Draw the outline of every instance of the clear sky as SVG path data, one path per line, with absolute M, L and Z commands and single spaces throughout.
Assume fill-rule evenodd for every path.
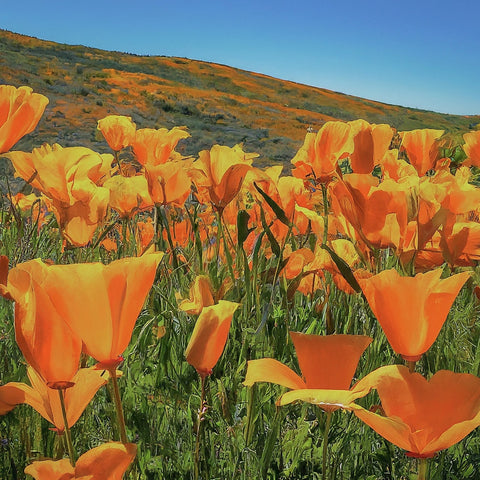
M 458 114 L 480 114 L 480 0 L 275 0 L 245 0 L 241 1 L 217 0 L 84 0 L 80 1 L 64 0 L 0 0 L 0 28 L 61 43 L 76 44 L 140 54 L 177 56 L 220 63 L 281 78 L 393 104 Z

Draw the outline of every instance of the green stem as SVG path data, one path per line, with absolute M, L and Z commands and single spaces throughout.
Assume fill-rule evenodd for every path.
M 426 480 L 427 478 L 427 458 L 421 458 L 419 459 L 418 476 L 418 480 Z
M 70 429 L 68 423 L 65 404 L 64 394 L 65 390 L 63 389 L 58 389 L 58 391 L 61 407 L 63 420 L 65 428 L 65 436 L 70 462 L 72 466 L 75 466 L 75 453 L 72 442 Z
M 200 439 L 202 432 L 202 427 L 205 416 L 205 381 L 206 377 L 202 375 L 200 376 L 201 384 L 201 389 L 200 408 L 198 412 L 197 424 L 196 441 L 195 445 L 194 468 L 194 480 L 198 480 L 199 476 L 200 445 Z
M 409 369 L 410 374 L 415 372 L 416 362 L 417 361 L 411 361 L 407 360 L 406 363 Z
M 125 444 L 128 443 L 126 431 L 126 427 L 125 423 L 124 416 L 119 388 L 116 373 L 116 368 L 108 369 L 111 378 L 114 396 L 114 401 L 116 409 L 118 425 L 120 434 L 120 438 L 121 442 Z
M 328 441 L 328 435 L 331 423 L 331 420 L 333 412 L 329 411 L 325 413 L 327 414 L 326 420 L 325 427 L 323 435 L 322 456 L 322 479 L 325 480 L 327 479 L 327 471 L 328 465 L 327 467 Z
M 252 438 L 253 432 L 253 408 L 254 404 L 255 394 L 256 385 L 254 384 L 248 389 L 247 414 L 246 425 L 245 438 L 246 446 L 249 446 Z
M 160 217 L 163 225 L 165 229 L 167 234 L 167 238 L 172 254 L 173 265 L 175 272 L 178 272 L 178 268 L 179 266 L 175 248 L 173 242 L 172 236 L 171 235 L 167 213 L 164 207 L 163 208 L 160 215 Z
M 235 287 L 236 281 L 234 272 L 233 267 L 233 262 L 228 245 L 227 239 L 225 233 L 222 222 L 222 212 L 216 210 L 217 219 L 218 225 L 218 229 L 220 236 L 223 240 L 225 257 L 226 257 L 227 263 L 233 286 Z
M 329 207 L 328 200 L 328 193 L 326 185 L 323 183 L 321 184 L 323 203 L 323 218 L 324 222 L 323 229 L 323 237 L 322 244 L 325 245 L 327 244 L 328 236 L 328 211 Z

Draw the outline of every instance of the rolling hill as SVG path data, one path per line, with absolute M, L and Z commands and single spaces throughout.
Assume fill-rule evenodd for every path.
M 326 121 L 334 119 L 349 120 L 363 118 L 372 123 L 387 123 L 400 130 L 429 127 L 445 129 L 457 137 L 480 122 L 480 116 L 456 116 L 385 104 L 324 89 L 299 84 L 223 65 L 181 58 L 158 56 L 143 56 L 61 44 L 0 30 L 0 84 L 27 85 L 51 99 L 47 109 L 36 130 L 18 143 L 14 149 L 28 150 L 45 142 L 58 142 L 63 146 L 84 145 L 102 153 L 108 151 L 108 147 L 95 128 L 98 120 L 109 114 L 130 115 L 139 128 L 159 128 L 185 125 L 192 136 L 178 147 L 183 154 L 194 154 L 217 143 L 231 146 L 243 141 L 245 151 L 261 154 L 259 165 L 278 163 L 288 164 L 303 140 L 308 127 L 318 128 Z

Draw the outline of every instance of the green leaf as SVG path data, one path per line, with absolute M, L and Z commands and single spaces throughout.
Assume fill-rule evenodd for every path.
M 334 250 L 327 245 L 322 245 L 321 248 L 325 249 L 330 255 L 332 259 L 335 263 L 339 270 L 342 275 L 355 292 L 359 293 L 362 291 L 352 271 L 349 266 L 342 258 L 338 256 Z
M 291 223 L 287 217 L 283 209 L 267 194 L 254 182 L 254 185 L 256 189 L 263 197 L 266 201 L 269 206 L 271 207 L 278 219 L 288 227 L 290 227 Z

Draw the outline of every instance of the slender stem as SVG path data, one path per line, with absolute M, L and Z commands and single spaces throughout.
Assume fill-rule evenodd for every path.
M 416 362 L 417 361 L 411 361 L 407 360 L 406 363 L 409 369 L 410 374 L 415 372 Z
M 58 391 L 61 407 L 63 420 L 65 428 L 65 436 L 70 462 L 72 466 L 75 466 L 76 456 L 75 458 L 75 453 L 72 442 L 70 429 L 68 423 L 65 404 L 64 394 L 65 390 L 63 389 L 58 389 Z
M 427 478 L 427 458 L 421 458 L 419 459 L 418 476 L 418 480 L 426 480 Z
M 205 381 L 206 377 L 200 374 L 201 386 L 201 392 L 200 407 L 198 413 L 197 424 L 196 441 L 195 446 L 194 469 L 194 480 L 198 480 L 199 476 L 199 468 L 200 446 L 200 438 L 202 433 L 202 429 L 203 421 L 205 417 L 206 408 L 205 401 Z
M 323 202 L 323 218 L 324 222 L 323 229 L 323 237 L 322 244 L 325 245 L 327 244 L 328 236 L 328 212 L 329 208 L 328 199 L 328 191 L 326 186 L 323 182 L 321 185 Z
M 170 230 L 170 224 L 169 226 L 168 215 L 164 205 L 162 208 L 160 217 L 167 234 L 167 238 L 170 248 L 172 255 L 173 265 L 175 272 L 177 272 L 179 265 L 177 256 Z
M 325 480 L 327 479 L 327 467 L 328 469 L 327 460 L 328 449 L 327 451 L 328 443 L 328 435 L 331 423 L 331 420 L 333 412 L 329 411 L 325 413 L 327 414 L 326 420 L 325 427 L 323 435 L 322 456 L 322 479 Z
M 218 227 L 218 231 L 220 236 L 223 240 L 224 249 L 224 253 L 227 261 L 227 264 L 232 281 L 233 286 L 235 287 L 236 280 L 233 268 L 233 261 L 230 252 L 222 221 L 223 215 L 219 210 L 216 210 Z M 218 255 L 217 258 L 218 260 Z
M 116 373 L 116 368 L 108 369 L 111 379 L 113 388 L 114 396 L 114 400 L 117 414 L 117 418 L 120 435 L 121 442 L 125 444 L 128 443 L 126 432 L 126 428 L 120 394 Z
M 253 409 L 255 397 L 256 384 L 249 387 L 247 395 L 248 395 L 247 408 L 247 417 L 245 435 L 245 442 L 248 447 L 252 439 L 253 431 L 253 415 L 254 407 Z
M 119 155 L 119 151 L 114 151 L 114 158 L 116 163 L 117 163 L 119 170 L 119 174 L 122 176 L 124 176 L 121 165 Z

